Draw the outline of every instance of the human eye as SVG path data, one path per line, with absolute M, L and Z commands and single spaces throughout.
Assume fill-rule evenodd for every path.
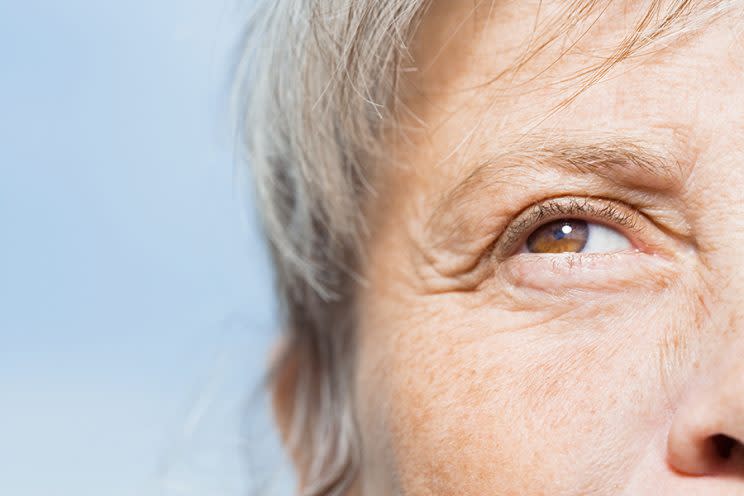
M 665 281 L 675 272 L 676 252 L 681 246 L 658 227 L 654 221 L 637 208 L 623 202 L 605 198 L 572 196 L 545 199 L 534 203 L 517 214 L 501 232 L 491 249 L 487 260 L 495 264 L 494 281 L 502 282 L 491 287 L 523 287 L 551 291 L 556 290 L 560 296 L 567 289 L 625 290 L 631 287 Z
M 545 200 L 527 208 L 507 227 L 500 240 L 501 257 L 519 254 L 540 254 L 544 255 L 565 253 L 582 254 L 591 254 L 614 253 L 639 250 L 643 223 L 640 213 L 620 202 L 598 198 L 563 197 Z

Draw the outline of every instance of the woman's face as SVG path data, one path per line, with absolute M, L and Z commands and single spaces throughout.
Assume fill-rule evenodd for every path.
M 654 53 L 637 53 L 568 104 L 562 105 L 583 83 L 573 77 L 608 54 L 640 12 L 606 12 L 587 37 L 570 36 L 522 65 L 518 72 L 506 72 L 530 40 L 540 3 L 546 18 L 559 2 L 515 2 L 474 10 L 472 1 L 446 2 L 428 12 L 413 52 L 421 71 L 412 73 L 405 89 L 410 118 L 405 138 L 392 142 L 394 161 L 371 210 L 373 230 L 366 273 L 369 283 L 361 295 L 355 402 L 364 447 L 360 486 L 365 494 L 476 495 L 744 494 L 744 354 L 744 43 L 730 14 Z M 555 65 L 558 50 L 575 47 Z

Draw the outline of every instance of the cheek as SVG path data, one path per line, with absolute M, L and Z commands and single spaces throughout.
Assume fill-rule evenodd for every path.
M 682 336 L 688 332 L 677 325 L 688 321 L 674 302 L 681 301 L 670 293 L 648 305 L 648 299 L 615 296 L 612 301 L 555 306 L 543 311 L 502 309 L 487 305 L 463 307 L 453 295 L 419 297 L 419 301 L 381 300 L 367 302 L 359 342 L 357 405 L 368 460 L 392 460 L 384 470 L 394 474 L 402 494 L 583 494 L 620 485 L 646 448 L 652 433 L 669 420 L 669 399 L 680 377 L 678 368 L 670 369 L 667 363 L 686 363 Z

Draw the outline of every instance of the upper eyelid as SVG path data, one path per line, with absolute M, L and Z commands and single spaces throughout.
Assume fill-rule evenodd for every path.
M 556 141 L 544 136 L 536 136 L 529 141 L 516 144 L 511 151 L 507 150 L 481 160 L 468 175 L 440 199 L 427 223 L 430 227 L 446 223 L 450 212 L 459 210 L 463 205 L 466 209 L 474 198 L 480 195 L 499 196 L 502 186 L 512 184 L 520 178 L 528 178 L 532 170 L 552 170 L 572 176 L 590 176 L 599 181 L 629 190 L 674 193 L 679 191 L 692 169 L 690 161 L 668 160 L 668 156 L 687 156 L 677 150 L 677 146 L 668 146 L 674 153 L 659 153 L 639 140 L 634 140 L 629 137 L 608 137 L 602 140 L 599 135 L 587 141 L 575 136 L 575 140 Z
M 568 216 L 590 216 L 601 222 L 603 220 L 619 225 L 624 228 L 638 233 L 641 229 L 637 219 L 641 214 L 633 215 L 633 208 L 615 200 L 593 197 L 559 197 L 544 200 L 527 208 L 515 216 L 495 242 L 494 249 L 505 255 L 526 237 L 529 232 L 549 221 Z

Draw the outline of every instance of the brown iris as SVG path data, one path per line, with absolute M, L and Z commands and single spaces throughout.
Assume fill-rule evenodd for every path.
M 562 219 L 560 220 L 548 223 L 535 230 L 528 238 L 526 243 L 528 251 L 532 253 L 557 253 L 572 252 L 577 253 L 583 251 L 588 239 L 588 227 L 585 221 L 573 219 Z

